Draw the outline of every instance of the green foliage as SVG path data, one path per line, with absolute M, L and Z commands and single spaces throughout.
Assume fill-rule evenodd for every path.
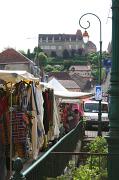
M 80 168 L 77 168 L 73 170 L 73 178 L 71 179 L 76 180 L 107 180 L 107 172 L 106 170 L 98 171 L 100 170 L 96 167 L 92 167 L 94 168 L 90 169 L 88 164 L 86 165 L 81 165 Z
M 73 61 L 69 60 L 64 60 L 64 68 L 68 70 L 71 65 L 73 65 Z
M 99 136 L 95 138 L 92 142 L 88 144 L 89 151 L 92 153 L 107 153 L 107 143 L 105 138 L 103 137 L 99 137 Z
M 49 65 L 46 65 L 44 69 L 46 73 L 47 72 L 59 72 L 63 70 L 64 68 L 65 67 L 61 65 L 57 65 L 53 66 L 48 64 Z
M 103 81 L 106 76 L 106 69 L 104 68 L 102 68 L 102 72 L 101 77 L 102 75 L 102 79 Z
M 92 73 L 93 78 L 98 82 L 99 82 L 99 68 L 93 67 L 92 70 L 91 75 Z M 105 68 L 101 68 L 101 81 L 103 81 L 104 80 L 106 76 L 106 72 Z
M 27 53 L 26 53 L 22 50 L 18 51 L 28 58 L 32 60 L 34 60 L 39 53 L 43 51 L 42 50 L 40 47 L 34 47 L 34 49 L 32 53 L 29 48 L 27 51 Z
M 88 145 L 89 152 L 94 153 L 107 153 L 108 151 L 106 139 L 103 137 L 97 137 L 89 144 Z M 107 158 L 104 156 L 96 157 L 98 156 L 92 156 L 94 157 L 89 157 L 87 160 L 87 164 L 92 164 L 94 168 L 95 167 L 99 168 L 98 167 L 100 163 L 100 170 L 106 169 L 107 163 Z
M 56 71 L 59 72 L 63 70 L 64 68 L 64 66 L 62 65 L 55 65 L 54 68 L 55 73 Z
M 98 80 L 98 69 L 93 69 L 91 73 L 94 78 L 94 79 Z
M 94 53 L 89 53 L 88 55 L 88 59 L 91 63 L 93 65 L 97 65 L 98 67 L 99 57 L 99 53 L 95 52 L 97 53 L 92 52 Z
M 41 48 L 39 47 L 34 47 L 33 53 L 36 54 L 34 55 L 41 53 L 39 52 L 43 52 Z
M 52 72 L 54 69 L 54 67 L 50 65 L 48 65 L 44 68 L 45 72 Z
M 69 51 L 66 49 L 64 49 L 62 54 L 63 56 L 63 58 L 68 59 L 70 56 Z
M 83 165 L 85 166 L 81 165 L 80 168 L 74 169 L 73 172 L 73 180 L 89 180 L 96 179 L 97 173 L 96 175 L 96 170 L 94 169 L 91 170 L 89 167 L 89 165 Z
M 47 62 L 47 56 L 42 52 L 40 52 L 37 56 L 36 60 L 36 64 L 39 66 L 43 67 L 46 66 Z
M 87 158 L 87 159 L 84 165 L 83 164 L 78 167 L 80 168 L 76 168 L 74 163 L 71 160 L 69 163 L 68 170 L 66 174 L 56 178 L 58 180 L 91 180 L 107 180 L 107 165 L 106 158 L 102 156 L 100 159 L 100 168 L 99 165 L 99 157 L 95 156 L 96 157 L 91 157 Z M 103 137 L 96 137 L 92 142 L 87 145 L 87 150 L 91 152 L 92 153 L 107 153 L 107 143 L 105 138 Z

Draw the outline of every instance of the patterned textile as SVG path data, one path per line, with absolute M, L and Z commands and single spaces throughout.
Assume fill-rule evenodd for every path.
M 22 112 L 20 112 L 16 111 L 18 112 L 13 112 L 12 123 L 12 130 L 13 142 L 16 143 L 22 143 L 26 142 L 27 131 L 26 130 L 26 125 L 23 119 L 23 117 L 24 113 Z

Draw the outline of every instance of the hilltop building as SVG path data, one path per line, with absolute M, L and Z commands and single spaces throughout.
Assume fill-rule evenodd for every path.
M 69 52 L 71 52 L 73 50 L 78 50 L 85 49 L 87 53 L 88 52 L 96 52 L 97 50 L 95 44 L 92 42 L 91 41 L 89 42 L 85 45 L 83 39 L 83 38 L 81 30 L 77 30 L 76 34 L 39 34 L 38 39 L 38 47 L 40 47 L 43 51 L 49 55 L 50 55 L 54 53 L 55 55 L 55 52 L 57 56 L 62 56 L 63 51 L 66 50 Z

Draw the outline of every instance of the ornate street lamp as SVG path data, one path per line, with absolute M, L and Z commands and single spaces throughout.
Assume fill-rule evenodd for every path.
M 84 16 L 88 15 L 92 15 L 96 17 L 99 21 L 100 27 L 100 33 L 99 35 L 100 39 L 100 43 L 99 41 L 100 45 L 99 58 L 99 84 L 101 88 L 101 75 L 102 61 L 102 34 L 101 30 L 102 32 L 101 27 L 101 22 L 100 18 L 96 15 L 92 13 L 87 13 L 83 15 L 82 15 L 79 20 L 79 24 L 81 27 L 81 28 L 85 29 L 85 32 L 83 33 L 84 43 L 88 42 L 89 38 L 89 36 L 87 30 L 90 26 L 90 22 L 88 20 L 87 22 L 87 26 L 85 27 L 81 25 L 81 21 Z M 101 101 L 103 100 L 99 99 L 99 105 L 98 120 L 98 136 L 102 136 L 101 125 L 101 113 L 102 115 L 101 110 Z

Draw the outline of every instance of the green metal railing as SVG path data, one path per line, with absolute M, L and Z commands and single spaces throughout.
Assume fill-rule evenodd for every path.
M 76 127 L 63 137 L 53 146 L 47 151 L 38 159 L 26 170 L 22 172 L 23 167 L 22 162 L 20 158 L 17 158 L 14 164 L 14 173 L 12 178 L 11 176 L 11 180 L 34 180 L 41 180 L 45 178 L 46 177 L 56 177 L 62 174 L 67 164 L 72 157 L 72 154 L 68 154 L 64 159 L 64 155 L 63 157 L 61 153 L 60 155 L 54 154 L 54 155 L 51 153 L 56 152 L 74 152 L 76 148 L 77 144 L 79 140 L 82 141 L 84 130 L 82 121 L 80 121 L 80 122 Z M 55 166 L 55 171 L 54 169 Z

